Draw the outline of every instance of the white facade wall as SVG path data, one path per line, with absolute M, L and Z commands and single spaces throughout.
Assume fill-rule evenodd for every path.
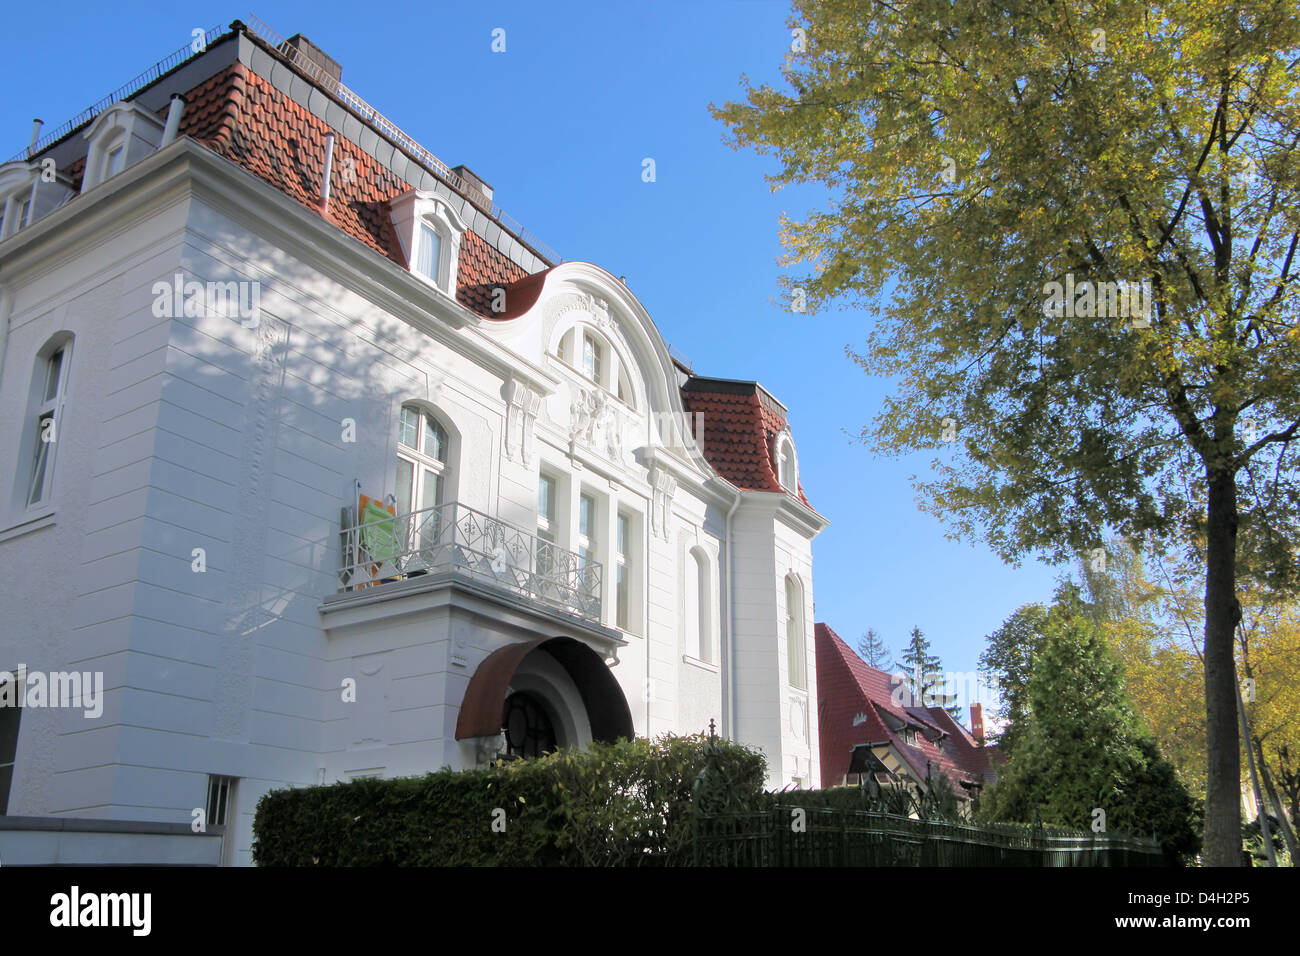
M 65 415 L 59 426 L 51 507 L 25 510 L 19 498 L 29 462 L 20 452 L 0 476 L 0 573 L 4 580 L 0 668 L 103 670 L 105 711 L 95 720 L 67 708 L 24 711 L 8 813 L 185 823 L 205 804 L 209 774 L 238 777 L 234 863 L 248 863 L 255 801 L 270 788 L 473 764 L 473 748 L 454 739 L 459 703 L 475 669 L 492 651 L 515 642 L 564 634 L 605 649 L 621 639 L 614 670 L 639 734 L 695 733 L 709 726 L 764 749 L 773 786 L 818 779 L 815 707 L 791 718 L 801 700 L 815 702 L 810 533 L 785 521 L 769 495 L 746 495 L 728 528 L 727 512 L 738 493 L 688 449 L 665 447 L 659 415 L 682 412 L 677 377 L 650 319 L 622 285 L 597 268 L 576 263 L 555 270 L 536 305 L 520 318 L 494 324 L 435 294 L 416 302 L 400 288 L 383 295 L 369 280 L 396 269 L 341 235 L 327 242 L 298 232 L 330 228 L 265 186 L 220 169 L 195 145 L 183 140 L 50 217 L 38 256 L 0 246 L 0 290 L 8 296 L 9 332 L 0 369 L 0 448 L 22 449 L 37 351 L 58 332 L 74 335 Z M 560 542 L 573 549 L 579 493 L 597 496 L 599 557 L 605 569 L 605 634 L 472 591 L 410 587 L 401 596 L 323 605 L 338 589 L 340 511 L 361 492 L 379 497 L 394 491 L 398 412 L 407 401 L 435 412 L 452 438 L 445 497 L 534 532 L 540 467 L 560 480 Z M 623 445 L 574 429 L 581 377 L 553 354 L 558 337 L 576 325 L 597 331 L 632 373 L 632 403 L 617 405 Z M 234 315 L 156 316 L 154 286 L 179 273 L 187 280 L 257 282 L 261 305 L 256 327 Z M 783 581 L 787 572 L 801 577 L 809 686 L 805 694 L 787 686 Z M 613 631 L 613 548 L 619 509 L 632 516 L 632 602 L 627 631 Z M 569 675 L 542 662 L 514 680 L 573 704 L 564 737 L 591 739 Z M 708 660 L 684 640 L 695 553 L 707 563 Z M 507 435 L 511 381 L 540 393 L 540 409 L 523 442 Z M 674 475 L 667 500 L 652 487 L 654 473 Z M 355 680 L 356 702 L 346 702 L 340 688 Z

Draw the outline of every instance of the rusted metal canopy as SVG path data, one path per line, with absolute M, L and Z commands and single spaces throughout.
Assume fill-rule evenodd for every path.
M 608 742 L 634 736 L 634 729 L 629 707 L 621 688 L 599 654 L 581 642 L 567 637 L 557 637 L 506 646 L 492 653 L 479 665 L 470 681 L 461 704 L 455 735 L 457 740 L 497 735 L 501 730 L 501 716 L 509 682 L 528 654 L 536 651 L 550 654 L 567 672 L 579 690 L 588 717 L 594 741 Z

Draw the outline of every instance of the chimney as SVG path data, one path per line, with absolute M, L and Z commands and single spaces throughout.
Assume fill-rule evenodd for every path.
M 460 179 L 465 186 L 482 194 L 490 206 L 493 198 L 493 189 L 476 174 L 466 166 L 462 164 L 452 168 L 451 172 Z
M 316 67 L 321 79 L 330 78 L 336 82 L 341 81 L 341 65 L 301 34 L 296 34 L 285 41 L 285 45 L 295 52 L 288 54 L 289 58 L 298 65 L 307 67 L 307 72 L 312 73 L 311 67 Z
M 43 120 L 34 118 L 32 131 L 27 153 L 29 158 L 33 152 L 38 141 L 43 124 Z
M 183 95 L 176 93 L 171 96 L 168 112 L 165 123 L 165 127 L 161 141 L 160 148 L 173 142 L 177 136 L 186 101 Z
M 972 734 L 979 746 L 984 746 L 984 733 L 982 711 L 982 705 L 979 703 L 971 703 L 970 708 Z

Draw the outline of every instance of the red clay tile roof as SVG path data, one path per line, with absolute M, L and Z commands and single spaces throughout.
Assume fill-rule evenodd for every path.
M 238 62 L 214 75 L 186 94 L 187 103 L 180 131 L 264 180 L 308 209 L 320 214 L 319 197 L 327 133 L 335 133 L 329 212 L 323 216 L 350 236 L 405 268 L 406 259 L 392 224 L 389 202 L 412 187 L 314 115 Z M 498 317 L 491 312 L 491 288 L 523 279 L 528 273 L 470 230 L 463 237 L 458 265 L 457 298 L 463 305 L 485 316 Z
M 979 747 L 969 733 L 944 708 L 898 707 L 893 696 L 895 684 L 890 675 L 866 664 L 827 624 L 817 622 L 815 630 L 820 749 L 822 786 L 840 785 L 848 768 L 853 746 L 865 743 L 888 743 L 920 781 L 925 779 L 928 770 L 947 774 L 959 794 L 964 793 L 958 782 L 983 783 L 990 779 L 991 761 L 997 757 L 996 747 Z M 890 728 L 891 719 L 924 730 L 945 732 L 942 750 L 921 732 L 915 745 L 906 744 L 902 735 Z
M 702 450 L 707 461 L 721 476 L 741 489 L 774 492 L 786 492 L 778 478 L 772 452 L 774 438 L 787 428 L 785 416 L 762 399 L 757 383 L 691 377 L 682 388 L 682 396 L 687 414 L 699 414 L 703 432 Z M 799 484 L 797 498 L 811 507 Z

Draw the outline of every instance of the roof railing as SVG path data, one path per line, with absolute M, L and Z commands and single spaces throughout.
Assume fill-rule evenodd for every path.
M 412 137 L 331 74 L 319 63 L 293 45 L 253 14 L 245 25 L 249 31 L 267 44 L 279 55 L 321 88 L 335 97 L 371 127 L 483 209 L 502 226 L 529 246 L 540 256 L 553 264 L 563 262 L 561 256 L 493 202 L 486 194 L 457 174 Z
M 92 119 L 105 109 L 115 103 L 128 98 L 155 81 L 175 67 L 206 50 L 207 45 L 213 42 L 225 32 L 225 27 L 219 26 L 206 30 L 200 49 L 195 50 L 197 38 L 161 60 L 118 89 L 104 97 L 49 133 L 41 137 L 33 144 L 11 157 L 8 162 L 25 161 L 36 155 Z

